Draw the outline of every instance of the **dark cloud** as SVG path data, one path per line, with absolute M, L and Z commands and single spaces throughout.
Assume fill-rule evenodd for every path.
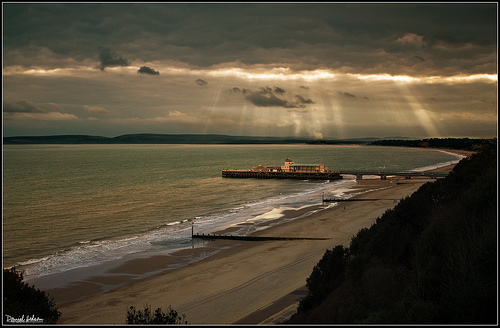
M 278 94 L 284 94 L 285 92 L 285 90 L 279 87 L 275 87 L 274 92 Z
M 338 93 L 343 96 L 353 98 L 357 97 L 353 94 L 345 92 L 341 92 L 339 91 Z
M 59 112 L 63 112 L 62 108 L 59 105 L 51 103 L 34 103 L 28 100 L 23 100 L 14 103 L 4 102 L 3 107 L 3 112 L 10 113 L 38 113 Z
M 297 94 L 294 98 L 294 101 L 290 101 L 283 98 L 281 98 L 286 92 L 285 90 L 279 87 L 275 87 L 274 90 L 267 86 L 265 87 L 261 87 L 259 91 L 254 92 L 250 91 L 249 92 L 245 99 L 250 102 L 256 106 L 261 107 L 272 107 L 295 108 L 304 108 L 308 104 L 315 103 L 310 99 L 305 99 L 301 96 Z
M 278 63 L 295 70 L 328 68 L 346 72 L 399 74 L 403 68 L 406 74 L 423 74 L 442 75 L 434 73 L 445 67 L 451 72 L 496 73 L 496 62 L 491 64 L 490 55 L 496 58 L 497 42 L 497 3 L 449 3 L 439 4 L 411 3 L 379 4 L 359 3 L 289 4 L 271 3 L 264 6 L 250 3 L 237 5 L 220 3 L 211 4 L 127 3 L 54 4 L 50 3 L 6 3 L 4 8 L 4 65 L 34 65 L 33 56 L 37 56 L 36 65 L 67 65 L 84 62 L 89 58 L 95 58 L 94 49 L 100 45 L 124 51 L 132 58 L 145 62 L 160 61 L 176 61 L 195 66 L 206 67 L 228 63 L 274 65 Z M 104 49 L 100 57 L 100 69 L 113 66 L 122 66 L 128 62 L 127 58 L 115 55 Z M 416 54 L 427 61 L 421 66 L 409 67 L 401 60 Z M 456 60 L 460 53 L 455 51 L 459 45 L 473 45 L 465 49 L 471 57 L 467 60 Z M 395 42 L 408 34 L 418 36 L 422 42 Z M 60 40 L 74 40 L 74 42 L 64 42 Z
M 209 82 L 207 82 L 201 79 L 198 79 L 194 82 L 197 82 L 195 83 L 201 86 L 205 85 Z
M 130 61 L 124 57 L 117 57 L 117 55 L 109 49 L 107 48 L 100 48 L 101 52 L 99 56 L 100 64 L 98 67 L 99 69 L 103 70 L 107 67 L 129 66 L 130 65 Z
M 229 90 L 229 92 L 234 93 L 238 93 L 247 94 L 245 93 L 250 92 L 252 91 L 242 88 L 244 89 L 241 89 L 237 87 L 233 87 L 233 88 Z
M 153 69 L 146 66 L 142 66 L 138 71 L 138 73 L 146 74 L 151 75 L 158 75 L 161 74 L 157 71 Z
M 273 93 L 271 88 L 267 86 L 263 87 L 262 86 L 258 92 L 262 94 L 271 94 Z
M 305 99 L 301 96 L 300 95 L 296 95 L 295 98 L 297 103 L 304 104 L 312 104 L 315 102 L 310 99 Z
M 452 46 L 458 46 L 465 45 L 466 41 L 465 40 L 461 40 L 451 35 L 443 34 L 430 34 L 432 35 L 428 35 L 424 36 L 422 40 L 426 46 L 431 47 L 442 45 Z
M 28 101 L 25 100 L 14 103 L 5 103 L 4 101 L 3 108 L 3 112 L 8 112 L 15 113 L 13 112 L 24 113 L 43 113 L 43 111 L 34 104 Z
M 277 107 L 292 108 L 292 105 L 288 102 L 275 96 L 274 94 L 270 93 L 254 92 L 245 97 L 249 101 L 253 104 L 258 107 Z

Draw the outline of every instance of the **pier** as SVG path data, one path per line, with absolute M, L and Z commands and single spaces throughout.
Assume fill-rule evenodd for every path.
M 245 178 L 276 179 L 290 179 L 313 180 L 335 180 L 342 179 L 342 176 L 337 172 L 294 172 L 272 171 L 263 171 L 241 170 L 222 170 L 222 178 Z
M 222 170 L 222 178 L 251 178 L 270 179 L 274 178 L 289 179 L 316 180 L 336 180 L 343 179 L 343 175 L 355 175 L 357 180 L 361 180 L 365 176 L 371 175 L 376 176 L 380 176 L 381 180 L 386 180 L 388 176 L 400 176 L 409 179 L 416 177 L 427 177 L 435 179 L 447 177 L 448 173 L 446 172 L 391 172 L 369 171 L 356 171 L 352 170 L 323 172 L 294 172 L 272 171 L 235 170 Z
M 317 180 L 336 180 L 343 179 L 343 175 L 355 175 L 357 180 L 361 180 L 364 176 L 371 175 L 380 176 L 381 180 L 386 180 L 388 176 L 401 176 L 410 179 L 414 177 L 428 177 L 436 179 L 448 176 L 448 172 L 435 172 L 429 171 L 417 172 L 413 171 L 399 172 L 368 171 L 352 170 L 331 170 L 322 164 L 297 164 L 287 157 L 283 166 L 256 166 L 249 170 L 235 169 L 226 169 L 222 170 L 222 178 L 248 178 L 271 179 L 275 178 L 286 179 Z
M 298 164 L 287 157 L 283 166 L 256 166 L 249 170 L 233 169 L 228 169 L 222 170 L 222 178 L 250 178 L 271 179 L 275 178 L 284 179 L 295 179 L 308 180 L 312 179 L 317 180 L 337 180 L 342 178 L 338 171 L 333 171 L 324 166 L 324 164 Z

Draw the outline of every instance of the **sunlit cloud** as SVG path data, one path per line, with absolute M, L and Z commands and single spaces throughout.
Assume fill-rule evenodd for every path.
M 483 80 L 487 82 L 496 83 L 499 75 L 487 74 L 475 74 L 467 76 L 463 75 L 444 77 L 430 77 L 426 79 L 426 83 L 468 83 Z
M 348 76 L 354 77 L 361 80 L 372 81 L 389 81 L 407 83 L 468 83 L 480 80 L 484 80 L 490 82 L 497 82 L 498 75 L 488 74 L 477 74 L 465 76 L 466 75 L 448 76 L 445 77 L 441 76 L 415 77 L 400 75 L 395 76 L 387 74 L 371 74 L 367 75 L 361 74 L 345 74 Z
M 61 121 L 80 120 L 76 115 L 72 114 L 56 112 L 42 113 L 29 113 L 23 112 L 25 113 L 4 113 L 4 119 L 8 119 L 23 120 L 23 119 L 43 121 Z
M 479 74 L 467 75 L 461 74 L 453 76 L 419 76 L 419 77 L 404 75 L 339 73 L 329 70 L 295 71 L 285 67 L 271 68 L 265 72 L 262 69 L 242 68 L 208 69 L 192 69 L 181 67 L 163 66 L 161 70 L 165 70 L 167 75 L 181 75 L 214 77 L 218 78 L 223 77 L 231 77 L 243 80 L 270 81 L 293 81 L 302 80 L 306 82 L 311 82 L 327 80 L 357 79 L 363 81 L 390 81 L 400 83 L 467 83 L 484 80 L 485 82 L 496 83 L 498 79 L 498 75 L 492 74 Z M 14 66 L 4 68 L 3 75 L 9 75 L 24 74 L 31 75 L 76 76 L 95 71 L 95 68 L 84 67 L 47 69 L 37 68 L 29 68 Z M 135 74 L 143 67 L 133 66 L 120 66 L 118 67 L 106 67 L 106 73 L 129 74 Z M 198 79 L 196 83 L 205 85 L 207 82 L 202 79 Z
M 414 46 L 418 46 L 419 47 L 423 45 L 423 36 L 420 36 L 414 33 L 408 33 L 403 36 L 395 41 L 396 43 L 407 44 Z
M 265 72 L 253 72 L 250 70 L 246 70 L 238 68 L 224 69 L 217 70 L 208 72 L 209 75 L 216 76 L 225 76 L 229 75 L 243 79 L 256 80 L 262 80 L 266 81 L 271 80 L 302 80 L 309 81 L 325 79 L 333 79 L 336 77 L 336 73 L 330 71 L 324 70 L 294 72 L 287 68 L 279 67 L 277 68 L 273 68 Z
M 84 105 L 84 108 L 88 113 L 93 114 L 109 114 L 114 112 L 106 108 L 99 106 L 94 106 Z

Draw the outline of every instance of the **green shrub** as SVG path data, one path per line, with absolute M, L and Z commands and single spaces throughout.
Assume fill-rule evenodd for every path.
M 127 310 L 127 324 L 173 324 L 171 325 L 180 324 L 189 324 L 185 319 L 185 314 L 180 315 L 174 310 L 169 305 L 167 313 L 162 312 L 161 308 L 157 308 L 153 313 L 150 306 L 145 306 L 144 310 L 140 310 L 136 311 L 135 307 L 131 306 L 129 310 Z
M 53 299 L 48 297 L 45 292 L 38 289 L 23 282 L 23 274 L 12 267 L 12 268 L 3 270 L 3 303 L 4 323 L 9 323 L 11 318 L 14 319 L 29 320 L 29 318 L 42 319 L 44 324 L 56 324 L 61 314 L 56 307 Z

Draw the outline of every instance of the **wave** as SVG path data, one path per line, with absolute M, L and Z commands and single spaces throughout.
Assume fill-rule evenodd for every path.
M 323 182 L 311 184 L 305 184 L 302 191 L 289 194 L 282 194 L 250 203 L 236 206 L 211 215 L 199 216 L 192 216 L 196 219 L 185 219 L 166 223 L 143 234 L 118 239 L 88 240 L 77 242 L 75 246 L 38 259 L 31 259 L 17 264 L 25 271 L 25 278 L 30 279 L 80 268 L 85 268 L 120 259 L 130 254 L 141 252 L 174 251 L 187 245 L 191 239 L 191 228 L 201 232 L 209 233 L 250 220 L 273 219 L 281 217 L 281 212 L 286 209 L 294 209 L 322 202 L 321 193 L 326 190 L 340 194 L 347 192 L 353 181 L 349 180 L 339 180 L 334 182 Z
M 454 164 L 457 164 L 461 159 L 467 157 L 465 156 L 461 157 L 460 158 L 460 159 L 453 160 L 451 161 L 443 162 L 431 165 L 417 168 L 416 168 L 409 171 L 418 172 L 422 172 L 424 171 L 431 170 L 443 167 Z

